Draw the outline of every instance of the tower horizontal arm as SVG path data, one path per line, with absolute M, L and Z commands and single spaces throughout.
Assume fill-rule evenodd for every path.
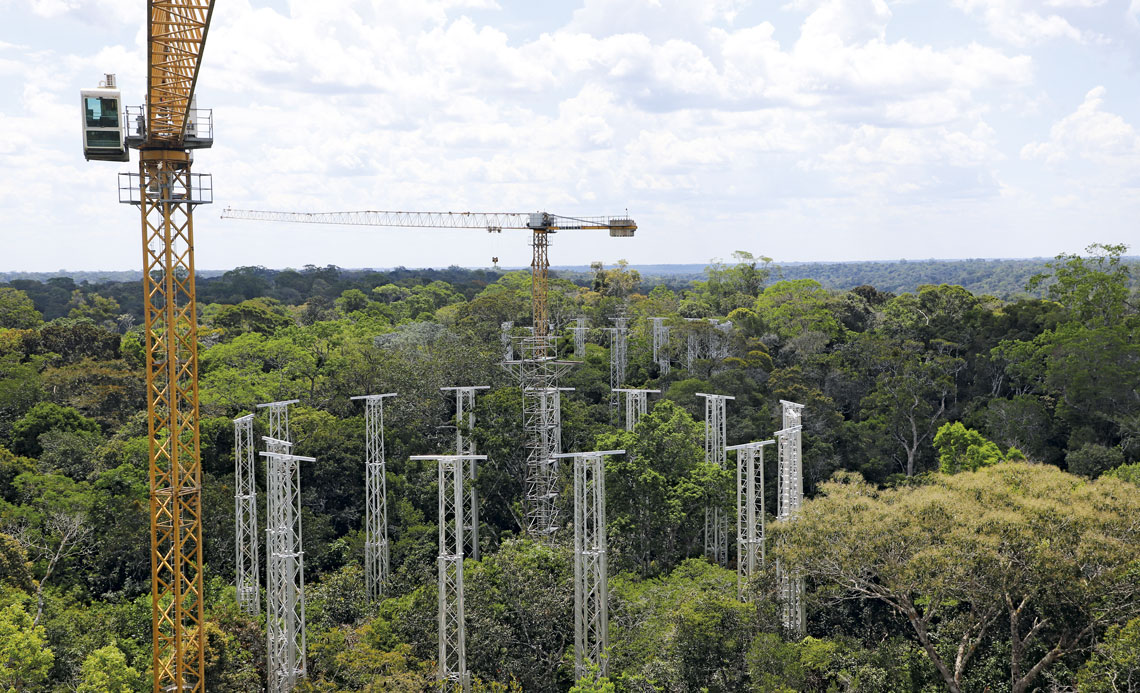
M 544 213 L 506 213 L 387 211 L 370 210 L 323 212 L 316 213 L 226 208 L 220 218 L 226 219 L 319 224 L 420 228 L 485 229 L 491 231 L 507 229 L 543 230 L 548 231 L 590 229 L 603 230 L 616 228 L 625 229 L 637 229 L 632 220 L 620 217 L 567 217 Z

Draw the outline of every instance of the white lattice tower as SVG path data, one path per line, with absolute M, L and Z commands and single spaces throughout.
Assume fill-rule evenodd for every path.
M 696 318 L 686 318 L 686 321 L 690 323 L 689 329 L 685 332 L 686 342 L 685 367 L 687 371 L 691 371 L 696 360 L 701 358 L 701 352 L 702 342 L 700 330 L 692 323 L 702 323 L 704 319 Z
M 413 460 L 436 461 L 438 466 L 438 525 L 439 529 L 438 582 L 438 630 L 439 636 L 438 679 L 451 687 L 458 686 L 465 690 L 470 688 L 470 678 L 466 663 L 463 567 L 464 543 L 465 470 L 470 460 L 486 460 L 486 456 L 472 455 L 427 455 L 409 457 Z
M 254 413 L 233 420 L 235 436 L 235 515 L 236 589 L 238 604 L 242 611 L 255 618 L 260 612 L 259 544 L 255 471 L 255 443 L 253 437 Z
M 627 431 L 632 431 L 638 422 L 646 413 L 648 408 L 647 401 L 647 395 L 653 393 L 660 393 L 662 390 L 650 389 L 636 389 L 632 388 L 622 389 L 618 388 L 615 392 L 625 393 L 625 402 L 626 414 L 625 427 Z
M 700 393 L 696 395 L 705 398 L 705 442 L 706 462 L 723 470 L 726 465 L 726 401 L 736 399 L 731 396 Z M 728 514 L 723 500 L 713 499 L 705 510 L 704 547 L 705 556 L 722 565 L 728 565 Z
M 303 549 L 301 528 L 299 466 L 300 462 L 315 462 L 314 458 L 288 454 L 289 442 L 265 437 L 268 451 L 261 454 L 268 462 L 267 584 L 268 693 L 287 693 L 293 690 L 298 679 L 306 675 L 306 647 Z
M 802 449 L 802 404 L 781 400 L 783 428 L 775 434 L 778 445 L 778 468 L 777 519 L 786 522 L 792 521 L 799 512 L 803 500 Z M 796 637 L 803 637 L 806 627 L 804 605 L 804 582 L 800 572 L 777 562 L 777 579 L 783 623 L 786 630 Z
M 615 421 L 618 413 L 619 399 L 616 393 L 625 381 L 627 364 L 628 337 L 627 318 L 623 317 L 619 317 L 610 319 L 615 323 L 614 327 L 609 329 L 610 335 L 610 386 L 611 392 L 610 403 L 612 415 Z
M 574 338 L 574 358 L 577 360 L 585 360 L 585 350 L 587 326 L 585 317 L 578 317 L 575 322 L 575 326 L 571 328 Z
M 607 671 L 608 625 L 608 580 L 604 469 L 603 456 L 625 454 L 623 449 L 562 454 L 561 457 L 573 458 L 574 469 L 575 623 L 575 678 L 579 679 L 595 668 L 599 676 L 605 676 Z
M 300 401 L 295 399 L 261 404 L 257 404 L 257 408 L 266 408 L 269 418 L 268 437 L 273 439 L 287 442 L 291 441 L 289 425 L 289 415 L 288 406 Z
M 365 580 L 366 592 L 371 600 L 382 596 L 390 575 L 389 548 L 386 497 L 386 456 L 384 434 L 384 398 L 395 397 L 397 393 L 360 396 L 349 398 L 365 402 L 365 535 Z
M 519 377 L 523 398 L 524 432 L 527 457 L 524 485 L 526 512 L 526 525 L 523 529 L 533 536 L 547 536 L 557 529 L 557 517 L 555 473 L 557 469 L 551 457 L 560 438 L 559 412 L 556 383 L 558 378 L 576 363 L 555 360 L 550 354 L 554 353 L 553 338 L 548 335 L 539 338 L 529 337 L 522 339 L 518 351 L 521 358 L 502 365 Z M 554 389 L 555 397 L 550 394 Z
M 710 349 L 711 353 L 710 358 L 716 359 L 722 361 L 728 357 L 730 353 L 729 347 L 733 325 L 732 321 L 726 321 L 722 322 L 715 322 L 714 326 L 715 330 L 710 337 L 716 345 Z
M 514 359 L 512 337 L 513 321 L 506 321 L 501 323 L 501 334 L 500 338 L 504 361 L 510 361 Z
M 670 327 L 664 323 L 665 318 L 661 317 L 654 317 L 649 318 L 652 328 L 652 337 L 653 359 L 658 366 L 660 376 L 668 375 L 670 371 L 670 361 L 668 353 L 668 347 L 670 335 Z
M 738 599 L 751 602 L 752 596 L 749 586 L 754 577 L 763 568 L 765 561 L 764 447 L 775 443 L 773 439 L 725 448 L 737 452 L 737 559 Z
M 487 390 L 490 386 L 441 387 L 441 391 L 454 391 L 456 398 L 456 455 L 475 456 L 476 448 L 474 435 L 475 419 L 475 390 Z M 473 458 L 468 461 L 467 479 L 468 484 L 466 516 L 468 520 L 466 535 L 469 547 L 468 555 L 476 560 L 480 560 L 479 541 L 479 501 L 476 485 L 478 474 L 477 462 Z

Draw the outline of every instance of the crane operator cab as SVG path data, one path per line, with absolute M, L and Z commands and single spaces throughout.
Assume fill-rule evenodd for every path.
M 124 131 L 120 107 L 121 95 L 115 84 L 115 74 L 106 74 L 98 89 L 81 89 L 82 116 L 83 120 L 83 147 L 84 155 L 87 160 L 96 160 L 124 162 L 130 160 L 124 141 Z

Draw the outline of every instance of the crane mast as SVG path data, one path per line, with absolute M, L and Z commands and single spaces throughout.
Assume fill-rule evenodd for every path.
M 343 225 L 400 227 L 413 228 L 484 229 L 493 233 L 506 229 L 523 229 L 532 231 L 532 310 L 536 351 L 535 358 L 545 357 L 549 323 L 548 296 L 549 260 L 549 235 L 562 230 L 608 230 L 612 237 L 632 237 L 637 229 L 636 223 L 627 216 L 595 217 L 568 217 L 542 212 L 526 213 L 419 212 L 362 210 L 316 213 L 251 210 L 226 208 L 221 218 L 262 221 Z
M 197 334 L 194 255 L 193 207 L 213 201 L 209 175 L 192 173 L 192 150 L 212 145 L 212 121 L 208 112 L 198 112 L 194 105 L 194 94 L 214 2 L 210 0 L 147 0 L 147 90 L 145 107 L 121 109 L 113 74 L 97 90 L 81 90 L 84 112 L 84 155 L 90 160 L 128 161 L 127 147 L 139 150 L 138 173 L 119 173 L 119 201 L 139 206 L 141 216 L 149 460 L 149 498 L 152 581 L 153 687 L 154 692 L 204 693 L 204 617 Z

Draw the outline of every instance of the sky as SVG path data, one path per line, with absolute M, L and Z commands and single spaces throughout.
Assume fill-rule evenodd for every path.
M 198 107 L 214 109 L 215 145 L 195 154 L 194 171 L 213 176 L 214 203 L 195 210 L 196 266 L 215 270 L 239 266 L 445 267 L 530 264 L 528 234 L 279 224 L 219 219 L 224 207 L 301 211 L 375 210 L 524 212 L 543 210 L 562 215 L 631 215 L 640 227 L 634 239 L 611 238 L 603 231 L 566 231 L 553 237 L 551 263 L 704 263 L 742 249 L 784 262 L 1050 256 L 1098 242 L 1140 244 L 1140 0 L 577 0 L 216 0 L 197 91 Z M 145 90 L 145 14 L 140 0 L 0 0 L 0 270 L 133 269 L 142 265 L 138 209 L 118 202 L 116 172 L 137 170 L 137 164 L 83 161 L 79 93 L 114 71 L 126 104 L 142 104 Z

